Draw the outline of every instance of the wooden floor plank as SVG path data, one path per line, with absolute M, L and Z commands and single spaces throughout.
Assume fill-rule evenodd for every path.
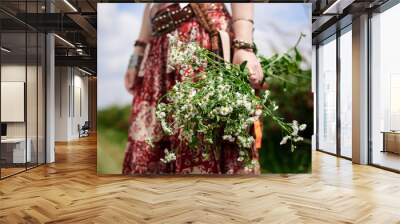
M 199 176 L 183 177 L 158 177 L 96 176 L 96 135 L 73 142 L 56 144 L 56 163 L 42 166 L 0 181 L 0 223 L 400 223 L 400 175 L 372 167 L 353 164 L 349 161 L 318 152 L 313 152 L 313 174 L 285 175 L 276 175 L 228 177 L 203 177 Z

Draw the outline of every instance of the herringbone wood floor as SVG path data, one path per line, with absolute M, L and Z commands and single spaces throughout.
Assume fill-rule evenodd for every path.
M 96 175 L 96 140 L 94 136 L 80 141 L 57 145 L 57 163 L 40 167 L 7 179 L 0 181 L 0 223 L 175 223 L 374 223 L 400 223 L 400 175 L 368 166 L 351 165 L 351 162 L 318 152 L 313 153 L 313 173 L 298 175 L 268 175 L 260 177 L 146 177 L 132 177 L 114 176 L 100 177 Z

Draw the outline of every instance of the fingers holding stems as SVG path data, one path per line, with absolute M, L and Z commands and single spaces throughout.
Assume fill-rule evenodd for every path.
M 254 89 L 262 89 L 268 86 L 263 82 L 263 73 L 260 62 L 258 60 L 256 56 L 253 52 L 242 49 L 237 49 L 239 50 L 236 50 L 234 55 L 233 62 L 235 64 L 240 64 L 244 62 L 244 61 L 248 61 L 247 62 L 246 66 L 249 72 L 249 79 L 250 83 Z

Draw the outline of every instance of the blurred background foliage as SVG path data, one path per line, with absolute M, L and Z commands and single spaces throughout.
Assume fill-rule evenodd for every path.
M 313 102 L 312 95 L 310 92 L 310 88 L 304 88 L 308 86 L 305 82 L 303 86 L 298 86 L 286 87 L 280 82 L 273 82 L 270 84 L 271 92 L 271 97 L 276 101 L 279 106 L 278 113 L 288 121 L 293 120 L 297 120 L 302 124 L 307 124 L 307 129 L 300 134 L 306 139 L 292 152 L 290 148 L 290 144 L 280 145 L 280 142 L 283 136 L 278 127 L 264 119 L 262 148 L 260 150 L 260 162 L 263 173 L 305 173 L 311 171 L 311 138 L 313 131 Z
M 97 131 L 98 138 L 97 169 L 98 173 L 109 174 L 122 174 L 122 163 L 123 161 L 125 148 L 128 136 L 129 122 L 130 111 L 131 107 L 129 104 L 125 106 L 112 106 L 101 109 L 98 112 L 98 133 Z
M 287 121 L 297 120 L 301 124 L 307 124 L 307 129 L 299 134 L 306 139 L 292 152 L 290 148 L 290 144 L 280 145 L 282 134 L 277 126 L 267 120 L 264 120 L 262 148 L 260 150 L 260 162 L 263 173 L 305 173 L 311 171 L 311 137 L 313 133 L 313 95 L 311 91 L 311 69 L 303 70 L 302 67 L 310 67 L 303 65 L 304 59 L 295 47 L 282 55 L 276 55 L 270 58 L 265 58 L 261 57 L 261 62 L 271 94 L 271 98 L 280 106 L 276 112 Z

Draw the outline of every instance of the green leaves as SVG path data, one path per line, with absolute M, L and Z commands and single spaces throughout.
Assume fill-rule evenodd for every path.
M 301 67 L 301 63 L 303 63 L 303 58 L 297 47 L 301 40 L 305 35 L 301 33 L 294 47 L 288 50 L 287 52 L 280 55 L 274 55 L 269 58 L 263 56 L 259 56 L 260 63 L 262 67 L 264 74 L 264 81 L 271 83 L 277 82 L 282 83 L 283 87 L 285 91 L 289 91 L 295 88 L 307 86 L 310 82 L 311 78 L 311 70 L 303 70 Z
M 223 141 L 228 141 L 236 144 L 241 155 L 238 161 L 251 168 L 251 146 L 254 140 L 249 130 L 254 121 L 263 116 L 276 124 L 283 132 L 284 136 L 292 136 L 294 132 L 293 125 L 285 122 L 277 113 L 278 105 L 265 93 L 257 96 L 248 79 L 247 61 L 237 65 L 227 63 L 222 61 L 219 56 L 198 47 L 190 45 L 201 59 L 192 61 L 207 61 L 205 71 L 193 78 L 187 78 L 178 84 L 163 97 L 157 108 L 156 114 L 165 133 L 169 135 L 178 134 L 183 141 L 187 141 L 190 147 L 194 150 L 205 149 L 204 145 L 216 147 Z M 260 56 L 260 62 L 267 81 L 272 84 L 277 83 L 284 83 L 284 88 L 288 89 L 289 85 L 298 87 L 301 80 L 306 80 L 307 74 L 300 67 L 303 58 L 295 47 L 285 54 L 273 56 L 269 58 Z M 182 52 L 175 48 L 177 58 L 182 58 Z M 189 66 L 195 67 L 199 65 L 185 64 L 182 67 Z M 167 99 L 165 104 L 161 103 Z M 176 43 L 180 46 L 184 44 Z M 291 141 L 293 149 L 295 147 Z
M 259 57 L 260 61 L 264 74 L 264 81 L 267 81 L 268 83 L 281 82 L 286 91 L 290 89 L 305 86 L 309 86 L 306 84 L 310 83 L 311 75 L 311 70 L 303 70 L 300 66 L 303 60 L 303 58 L 297 48 L 294 48 L 289 51 L 281 55 L 275 55 L 270 58 L 266 58 L 261 56 Z
M 302 57 L 297 48 L 294 48 L 295 52 L 295 59 L 297 63 L 301 63 L 302 59 Z
M 241 63 L 239 67 L 240 67 L 240 71 L 243 72 L 245 72 L 246 66 L 247 65 L 247 61 L 245 61 Z
M 257 46 L 254 42 L 253 44 L 253 50 L 254 54 L 256 54 L 257 56 L 258 50 Z

